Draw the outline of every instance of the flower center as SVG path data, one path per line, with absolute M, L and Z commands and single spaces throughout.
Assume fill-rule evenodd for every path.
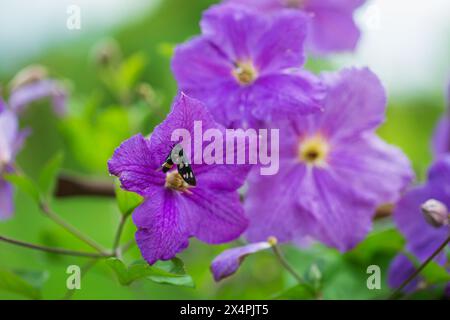
M 328 143 L 324 137 L 320 135 L 314 135 L 301 140 L 299 146 L 299 157 L 301 161 L 309 165 L 318 166 L 324 166 L 326 163 L 326 161 L 330 148 Z
M 247 61 L 249 62 L 237 62 L 233 71 L 232 72 L 233 75 L 241 85 L 248 85 L 252 83 L 257 77 L 258 76 L 257 71 L 255 67 L 251 61 Z
M 189 185 L 184 180 L 180 174 L 176 171 L 171 171 L 166 174 L 166 176 L 165 187 L 176 191 L 184 192 L 188 191 Z
M 303 8 L 307 0 L 285 0 L 285 6 L 289 8 L 294 8 L 298 9 Z

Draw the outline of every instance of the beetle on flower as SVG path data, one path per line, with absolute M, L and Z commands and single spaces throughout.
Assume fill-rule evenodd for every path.
M 159 169 L 173 148 L 172 134 L 178 129 L 187 129 L 193 136 L 194 122 L 201 121 L 205 129 L 213 128 L 221 130 L 226 130 L 216 123 L 206 108 L 198 101 L 182 94 L 176 99 L 171 112 L 163 123 L 156 127 L 149 138 L 137 135 L 124 142 L 115 152 L 108 164 L 110 173 L 118 177 L 124 189 L 141 195 L 146 200 L 133 212 L 133 221 L 138 228 L 136 240 L 143 256 L 150 265 L 159 260 L 169 260 L 187 247 L 190 237 L 195 237 L 204 242 L 214 244 L 229 242 L 239 237 L 247 227 L 247 223 L 237 190 L 245 181 L 249 168 L 245 165 L 221 164 L 191 164 L 196 177 L 196 186 L 190 186 L 181 177 L 175 167 L 166 173 Z M 195 156 L 192 148 L 190 154 Z

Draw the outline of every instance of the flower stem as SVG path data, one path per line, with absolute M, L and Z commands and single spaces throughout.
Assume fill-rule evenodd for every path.
M 411 281 L 415 279 L 426 266 L 443 250 L 450 241 L 450 235 L 432 254 L 432 255 L 425 260 L 414 273 L 409 276 L 391 295 L 388 299 L 395 299 L 400 295 L 402 291 Z
M 97 251 L 104 256 L 109 254 L 105 250 L 105 249 L 92 239 L 86 235 L 81 232 L 52 211 L 48 204 L 44 203 L 40 203 L 40 207 L 45 216 L 46 216 L 70 233 Z
M 276 244 L 272 244 L 272 249 L 280 264 L 296 279 L 299 284 L 303 284 L 304 282 L 303 278 L 300 276 L 288 262 L 285 258 L 280 249 Z
M 116 234 L 114 239 L 113 248 L 112 250 L 116 256 L 119 256 L 121 252 L 121 251 L 119 248 L 119 247 L 121 236 L 123 232 L 125 224 L 127 220 L 128 215 L 121 215 L 121 217 Z
M 18 240 L 3 236 L 0 236 L 0 241 L 19 246 L 35 250 L 64 255 L 83 257 L 92 258 L 102 258 L 112 256 L 112 255 L 107 254 L 93 253 L 77 251 L 59 248 L 51 247 L 44 246 Z

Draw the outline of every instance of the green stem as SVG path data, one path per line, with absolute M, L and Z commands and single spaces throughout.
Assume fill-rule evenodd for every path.
M 19 246 L 35 250 L 64 255 L 83 257 L 92 258 L 102 258 L 111 256 L 111 255 L 95 253 L 84 252 L 65 249 L 60 248 L 50 247 L 39 245 L 23 241 L 14 239 L 4 236 L 0 236 L 0 241 Z
M 450 241 L 450 235 L 432 254 L 432 255 L 425 260 L 414 273 L 409 276 L 391 295 L 388 299 L 396 299 L 401 293 L 404 288 L 419 275 L 422 270 L 444 249 Z
M 279 262 L 297 281 L 300 284 L 304 284 L 304 280 L 303 279 L 294 269 L 288 262 L 284 257 L 281 251 L 277 245 L 273 243 L 272 247 L 273 251 Z
M 128 215 L 122 215 L 120 220 L 116 234 L 114 240 L 112 252 L 117 256 L 118 256 L 121 254 L 122 250 L 119 249 L 119 247 L 121 236 L 123 232 L 125 224 L 127 220 Z
M 81 240 L 104 256 L 108 254 L 102 246 L 101 246 L 95 241 L 86 235 L 81 232 L 52 211 L 48 204 L 44 203 L 40 203 L 40 207 L 43 213 L 49 218 L 74 236 Z

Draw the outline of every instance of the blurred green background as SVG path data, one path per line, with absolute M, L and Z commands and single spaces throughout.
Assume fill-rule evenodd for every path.
M 128 18 L 124 23 L 99 33 L 85 32 L 74 40 L 51 45 L 42 52 L 17 62 L 12 69 L 5 60 L 0 71 L 0 83 L 5 86 L 20 68 L 32 63 L 38 63 L 47 67 L 53 77 L 64 80 L 70 91 L 70 117 L 58 120 L 51 111 L 48 101 L 38 103 L 28 110 L 22 119 L 23 126 L 30 127 L 33 131 L 18 159 L 21 168 L 32 177 L 38 177 L 41 167 L 61 149 L 65 153 L 63 171 L 67 174 L 110 181 L 105 163 L 120 142 L 137 132 L 149 133 L 157 123 L 162 121 L 176 92 L 176 84 L 169 67 L 173 46 L 200 32 L 198 25 L 203 10 L 215 2 L 210 0 L 165 0 Z M 236 275 L 220 283 L 213 282 L 209 267 L 211 260 L 225 248 L 234 246 L 243 242 L 220 246 L 208 246 L 193 239 L 189 248 L 180 255 L 197 288 L 184 288 L 154 283 L 148 280 L 139 281 L 129 286 L 121 286 L 108 266 L 100 261 L 83 277 L 82 289 L 75 292 L 74 299 L 240 299 L 296 298 L 295 282 L 281 267 L 270 252 L 264 252 L 250 257 Z M 307 249 L 284 247 L 287 257 L 299 272 L 309 277 L 317 266 L 321 271 L 320 281 L 324 298 L 337 299 L 362 299 L 386 296 L 389 289 L 386 283 L 387 268 L 392 257 L 403 248 L 404 242 L 388 218 L 377 221 L 372 234 L 356 249 L 344 255 L 320 245 Z M 440 45 L 446 53 L 440 61 L 434 61 L 438 72 L 431 90 L 402 89 L 390 91 L 387 121 L 379 133 L 389 142 L 401 147 L 411 159 L 419 180 L 423 179 L 431 160 L 430 141 L 435 125 L 445 106 L 443 73 L 450 71 L 448 58 L 450 33 L 448 28 Z M 83 267 L 90 262 L 84 258 L 63 257 L 29 250 L 0 243 L 0 268 L 22 273 L 36 272 L 43 281 L 42 297 L 46 299 L 61 299 L 66 293 L 66 267 L 73 264 Z M 86 198 L 52 199 L 55 211 L 106 247 L 110 247 L 121 215 L 113 198 Z M 13 219 L 0 223 L 0 233 L 19 239 L 53 246 L 89 250 L 85 245 L 46 219 L 27 195 L 20 191 L 16 195 L 17 210 Z M 309 59 L 307 66 L 313 71 L 336 70 L 343 66 L 352 64 L 352 55 L 344 55 L 334 59 Z M 375 263 L 382 268 L 383 282 L 381 291 L 369 291 L 366 286 L 366 267 Z M 133 238 L 134 226 L 128 220 L 122 242 Z M 130 262 L 141 257 L 134 246 L 125 257 L 125 261 Z M 0 290 L 0 299 L 20 298 L 24 296 Z M 389 59 L 389 48 L 379 46 L 379 53 Z M 409 74 L 399 76 L 407 84 Z

